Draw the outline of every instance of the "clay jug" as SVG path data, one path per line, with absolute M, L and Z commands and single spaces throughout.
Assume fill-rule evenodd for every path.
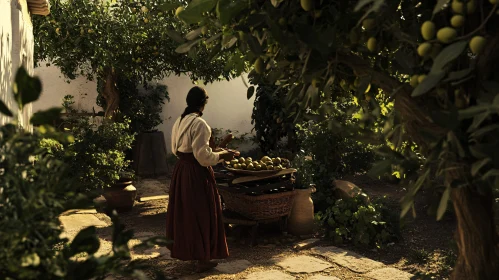
M 309 235 L 314 233 L 315 226 L 314 217 L 314 206 L 311 194 L 315 192 L 315 187 L 311 186 L 310 188 L 304 189 L 295 189 L 296 193 L 292 209 L 289 217 L 288 218 L 288 230 L 290 234 L 297 235 Z

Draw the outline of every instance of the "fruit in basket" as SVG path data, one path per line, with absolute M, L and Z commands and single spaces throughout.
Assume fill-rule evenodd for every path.
M 241 169 L 246 170 L 247 168 L 247 167 L 246 163 L 240 163 L 240 165 Z
M 236 159 L 232 159 L 234 160 L 231 160 L 230 164 L 234 166 L 234 165 L 239 163 L 240 162 Z
M 251 163 L 250 162 L 247 166 L 247 169 L 250 170 L 254 170 L 255 168 L 253 164 Z
M 237 163 L 233 165 L 233 168 L 236 169 L 241 169 L 241 168 L 240 164 Z
M 262 157 L 261 161 L 266 162 L 272 161 L 273 160 L 269 157 L 267 156 L 263 156 L 265 157 Z
M 254 161 L 252 162 L 254 166 L 259 165 L 261 164 L 257 161 Z
M 277 165 L 281 164 L 281 160 L 278 156 L 277 158 L 273 158 L 272 161 L 274 164 L 275 165 Z
M 247 157 L 246 159 L 247 165 L 249 161 L 249 163 L 253 162 L 253 159 L 251 157 Z
M 258 171 L 262 170 L 262 166 L 259 164 L 255 165 L 254 166 L 256 171 Z
M 265 168 L 267 168 L 267 170 L 274 170 L 274 166 L 273 165 L 269 165 Z
M 245 158 L 241 157 L 240 159 L 239 157 L 239 163 L 241 163 L 241 164 L 246 162 Z

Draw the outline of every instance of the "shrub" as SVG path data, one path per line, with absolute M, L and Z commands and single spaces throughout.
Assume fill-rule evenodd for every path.
M 316 218 L 321 224 L 325 230 L 326 236 L 338 244 L 347 243 L 352 243 L 359 246 L 374 246 L 378 248 L 397 239 L 399 234 L 398 229 L 398 221 L 397 217 L 391 215 L 388 209 L 381 202 L 369 202 L 363 197 L 359 197 L 348 199 L 339 199 L 334 202 L 330 201 L 331 206 L 324 211 L 316 213 Z

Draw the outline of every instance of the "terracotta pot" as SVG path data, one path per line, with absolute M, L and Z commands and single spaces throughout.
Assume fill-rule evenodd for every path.
M 315 187 L 311 187 L 306 189 L 295 189 L 296 193 L 293 206 L 289 217 L 288 218 L 288 230 L 290 234 L 297 235 L 306 235 L 313 234 L 315 229 L 314 214 L 314 205 L 311 196 L 312 193 L 315 192 Z
M 136 188 L 132 185 L 132 181 L 124 181 L 120 182 L 117 182 L 114 186 L 109 188 L 104 191 L 103 195 L 107 202 L 109 208 L 115 209 L 120 212 L 130 211 L 133 207 L 137 194 Z

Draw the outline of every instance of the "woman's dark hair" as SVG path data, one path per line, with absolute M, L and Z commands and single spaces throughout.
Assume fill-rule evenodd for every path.
M 202 115 L 201 108 L 206 105 L 208 98 L 208 96 L 203 88 L 196 86 L 192 88 L 188 91 L 187 98 L 186 97 L 187 106 L 181 116 L 182 119 L 186 116 L 192 113 L 199 113 L 201 117 Z

